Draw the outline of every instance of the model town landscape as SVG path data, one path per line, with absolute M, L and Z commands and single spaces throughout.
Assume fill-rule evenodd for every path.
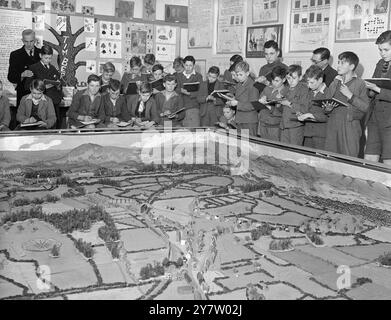
M 271 158 L 258 161 L 245 176 L 232 176 L 228 166 L 188 165 L 145 166 L 136 161 L 131 149 L 109 148 L 94 144 L 84 144 L 72 150 L 44 152 L 1 152 L 0 201 L 0 299 L 197 299 L 221 300 L 318 299 L 391 299 L 391 213 L 387 208 L 387 201 L 358 203 L 358 190 L 375 189 L 387 199 L 391 189 L 381 186 L 375 186 L 345 177 L 334 179 L 334 198 L 317 196 L 317 192 L 303 192 L 303 172 L 314 170 L 306 166 L 282 172 Z M 339 266 L 350 266 L 352 282 L 348 288 L 337 288 Z M 337 185 L 344 181 L 341 197 L 337 198 Z M 43 272 L 42 266 L 49 266 L 50 274 Z M 356 201 L 348 201 L 349 192 Z

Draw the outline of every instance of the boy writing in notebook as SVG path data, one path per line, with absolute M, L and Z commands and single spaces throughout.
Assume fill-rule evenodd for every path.
M 225 90 L 223 83 L 218 80 L 220 74 L 220 70 L 217 66 L 213 66 L 208 70 L 207 81 L 203 82 L 201 86 L 199 95 L 198 100 L 201 105 L 200 109 L 201 125 L 203 127 L 213 127 L 222 115 L 223 113 L 223 108 L 224 104 L 223 100 L 216 96 L 213 96 L 212 93 L 217 90 Z
M 338 56 L 338 75 L 330 86 L 330 96 L 337 99 L 346 104 L 346 106 L 335 107 L 330 113 L 327 129 L 327 135 L 325 143 L 325 150 L 353 157 L 358 157 L 360 146 L 360 141 L 362 133 L 361 121 L 369 107 L 369 99 L 367 93 L 366 82 L 359 78 L 355 71 L 359 63 L 359 58 L 354 52 L 344 52 Z
M 125 96 L 120 95 L 120 81 L 115 79 L 111 79 L 108 86 L 108 90 L 107 94 L 103 95 L 102 98 L 101 112 L 103 113 L 104 119 L 104 123 L 107 127 L 112 128 L 116 128 L 120 122 L 126 122 L 130 120 L 130 116 L 128 112 L 127 107 Z
M 280 124 L 281 132 L 281 142 L 296 145 L 302 146 L 304 138 L 304 123 L 298 120 L 299 115 L 307 113 L 308 111 L 310 101 L 308 94 L 308 88 L 305 83 L 301 82 L 302 76 L 302 67 L 298 65 L 291 65 L 288 69 L 287 79 L 289 87 L 284 100 L 281 103 L 283 107 L 281 125 Z
M 186 106 L 185 117 L 183 121 L 183 127 L 200 127 L 200 106 L 198 100 L 200 85 L 203 80 L 203 76 L 195 71 L 195 63 L 196 61 L 193 56 L 188 56 L 184 58 L 184 65 L 185 71 L 177 75 L 177 81 L 178 83 L 176 91 L 183 96 L 184 104 Z M 191 83 L 199 83 L 198 90 L 193 91 L 189 92 L 186 88 L 186 84 L 190 84 Z
M 282 116 L 282 108 L 280 103 L 267 104 L 270 101 L 276 101 L 281 100 L 285 96 L 287 92 L 286 79 L 287 73 L 286 69 L 280 66 L 277 66 L 272 70 L 271 75 L 272 82 L 271 85 L 266 87 L 261 94 L 259 102 L 265 106 L 259 113 L 258 135 L 263 139 L 266 139 L 276 141 L 280 141 L 280 124 Z
M 298 117 L 298 119 L 304 123 L 304 146 L 321 150 L 324 150 L 326 137 L 328 116 L 327 115 L 324 108 L 318 103 L 313 101 L 327 99 L 328 95 L 328 89 L 326 84 L 324 81 L 324 71 L 319 67 L 313 64 L 306 72 L 306 78 L 309 89 L 309 95 L 310 99 L 308 112 Z
M 159 124 L 162 125 L 171 122 L 172 127 L 181 127 L 185 114 L 184 109 L 183 100 L 182 96 L 175 91 L 177 84 L 175 75 L 166 75 L 164 78 L 164 84 L 165 90 L 159 93 L 155 96 L 155 100 L 157 105 L 158 112 L 160 113 L 161 119 Z M 183 111 L 179 112 L 181 110 Z
M 253 106 L 252 102 L 258 101 L 259 97 L 259 92 L 254 86 L 254 81 L 250 77 L 250 68 L 248 62 L 241 62 L 236 65 L 235 71 L 238 83 L 234 88 L 233 93 L 234 91 L 235 98 L 227 102 L 228 106 L 237 108 L 236 121 L 238 125 L 238 129 L 244 130 L 248 130 L 249 135 L 253 136 L 257 136 L 258 116 L 256 111 Z

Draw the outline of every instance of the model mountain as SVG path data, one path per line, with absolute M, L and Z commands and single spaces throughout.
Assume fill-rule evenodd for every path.
M 54 164 L 58 165 L 63 164 L 80 164 L 84 163 L 95 164 L 120 163 L 125 163 L 131 161 L 139 161 L 140 150 L 132 149 L 128 149 L 116 147 L 105 147 L 95 144 L 84 144 L 72 150 L 64 156 L 58 159 L 50 161 L 50 164 Z

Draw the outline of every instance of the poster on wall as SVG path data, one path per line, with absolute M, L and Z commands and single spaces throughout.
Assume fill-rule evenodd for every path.
M 156 0 L 143 0 L 143 20 L 147 20 L 152 21 L 156 20 Z
M 100 51 L 100 57 L 102 58 L 121 59 L 122 55 L 122 53 L 121 48 L 122 50 L 121 42 L 119 41 L 105 40 L 101 40 L 99 49 Z
M 37 14 L 41 14 L 45 13 L 45 2 L 37 1 L 32 1 L 31 4 L 31 10 L 32 12 Z
M 0 67 L 0 80 L 2 81 L 4 90 L 15 94 L 14 86 L 8 82 L 7 78 L 8 74 L 8 69 L 10 53 L 15 50 L 20 49 L 23 45 L 21 38 L 22 31 L 26 29 L 32 28 L 32 12 L 22 11 L 5 10 L 1 13 L 0 26 Z
M 165 5 L 165 20 L 166 22 L 179 23 L 188 23 L 188 7 L 186 6 L 172 5 Z
M 95 33 L 95 19 L 93 18 L 84 18 L 84 31 L 87 33 Z
M 16 0 L 12 1 L 10 0 L 6 1 L 2 0 L 4 1 L 0 1 L 0 8 L 5 8 L 17 10 L 21 10 L 25 9 L 25 0 Z
M 100 38 L 103 39 L 112 39 L 121 40 L 122 38 L 122 23 L 118 22 L 100 21 L 99 23 L 100 29 L 99 27 L 100 33 Z
M 33 30 L 36 31 L 44 31 L 45 29 L 45 15 L 33 13 L 32 19 L 33 25 Z
M 121 18 L 133 18 L 134 16 L 134 2 L 132 1 L 128 1 L 116 0 L 115 3 L 115 16 Z
M 263 26 L 251 27 L 247 29 L 246 48 L 246 58 L 265 58 L 264 46 L 265 42 L 271 40 L 275 41 L 279 44 L 279 48 L 282 48 L 283 29 L 283 25 L 282 24 L 278 25 L 271 25 Z
M 126 23 L 125 36 L 125 40 L 124 44 L 125 48 L 125 54 L 124 58 L 128 66 L 128 64 L 130 59 L 134 54 L 142 58 L 149 53 L 154 53 L 154 38 L 155 40 L 154 31 L 154 27 L 153 25 L 138 23 L 130 22 Z
M 171 44 L 176 45 L 177 41 L 177 28 L 172 26 L 156 26 L 156 41 L 157 43 L 166 44 Z
M 175 59 L 176 55 L 176 45 L 160 44 L 156 44 L 156 60 L 159 61 L 172 61 Z
M 132 30 L 131 33 L 131 51 L 133 55 L 145 55 L 147 50 L 146 46 L 147 40 L 147 33 L 146 31 L 136 30 Z
M 82 6 L 82 14 L 85 16 L 94 16 L 95 12 L 95 11 L 94 7 L 90 6 Z
M 51 11 L 55 13 L 62 14 L 71 14 L 75 13 L 76 9 L 76 0 L 52 0 L 51 3 Z
M 88 52 L 96 52 L 97 45 L 97 41 L 95 37 L 86 37 L 85 39 L 86 45 L 86 49 L 84 49 Z
M 388 29 L 389 23 L 389 0 L 375 0 L 371 1 L 361 0 L 338 0 L 337 5 L 336 39 L 336 42 L 357 41 L 363 41 L 376 39 L 379 35 Z
M 291 0 L 290 40 L 289 43 L 290 43 L 289 52 L 308 52 L 317 47 L 328 47 L 329 41 L 330 13 L 331 6 L 330 5 L 330 0 Z
M 243 50 L 243 42 L 244 14 L 244 0 L 219 0 L 218 4 L 218 8 L 217 45 L 217 53 L 241 53 Z
M 272 22 L 277 22 L 279 18 L 279 11 L 278 13 L 279 7 L 279 0 L 252 0 L 252 13 L 253 11 L 252 20 L 253 24 L 258 24 Z
M 213 22 L 214 14 L 214 6 L 212 1 L 208 0 L 189 0 L 189 35 L 188 48 L 208 48 L 212 47 L 213 37 L 213 32 L 214 26 Z

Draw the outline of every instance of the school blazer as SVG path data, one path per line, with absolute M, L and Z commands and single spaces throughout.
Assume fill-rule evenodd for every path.
M 79 115 L 85 116 L 89 115 L 94 118 L 98 118 L 102 121 L 104 121 L 103 113 L 101 112 L 100 107 L 101 107 L 102 95 L 98 93 L 91 105 L 91 101 L 87 89 L 78 92 L 73 96 L 72 102 L 69 108 L 68 115 L 69 119 L 76 120 L 76 122 Z
M 143 121 L 153 121 L 157 124 L 161 123 L 160 122 L 160 115 L 157 108 L 156 101 L 152 97 L 146 102 L 145 106 L 146 110 L 145 111 L 145 118 L 140 119 Z M 136 115 L 138 104 L 140 97 L 141 96 L 129 96 L 127 100 L 127 109 L 129 113 L 131 118 L 136 117 L 138 117 Z
M 157 109 L 159 114 L 163 113 L 166 111 L 171 111 L 171 113 L 173 113 L 183 108 L 184 104 L 182 96 L 174 92 L 173 96 L 168 100 L 167 101 L 163 91 L 159 93 L 155 96 L 155 100 L 157 105 Z M 178 118 L 171 121 L 175 124 L 179 124 L 185 117 L 185 111 L 178 113 Z M 170 120 L 166 118 L 161 118 L 159 124 L 163 124 L 165 120 Z
M 38 110 L 38 115 L 43 121 L 47 123 L 47 128 L 51 128 L 55 125 L 56 121 L 56 116 L 52 100 L 48 97 L 44 95 L 39 103 Z M 18 122 L 23 123 L 27 119 L 31 117 L 32 107 L 33 102 L 32 101 L 32 94 L 24 96 L 21 100 L 17 113 L 16 117 Z
M 259 101 L 259 92 L 254 86 L 254 82 L 251 78 L 247 78 L 249 79 L 243 84 L 240 83 L 236 85 L 234 90 L 235 94 L 235 97 L 238 102 L 236 117 L 236 121 L 238 124 L 245 123 L 258 123 L 258 115 L 251 102 Z
M 49 69 L 45 68 L 41 62 L 31 65 L 29 69 L 34 73 L 33 77 L 25 81 L 26 90 L 29 90 L 30 85 L 33 79 L 48 80 L 53 80 L 57 81 L 60 80 L 60 74 L 58 70 L 52 65 L 49 66 Z M 45 95 L 52 99 L 54 105 L 59 105 L 61 102 L 63 96 L 61 88 L 59 91 L 56 87 L 54 87 L 45 90 Z
M 9 128 L 9 124 L 11 119 L 9 102 L 7 97 L 3 96 L 1 96 L 0 99 L 0 125 L 4 125 Z
M 328 99 L 329 95 L 327 86 L 323 92 L 318 92 L 314 97 L 313 92 L 308 93 L 311 99 L 310 106 L 308 112 L 314 115 L 317 122 L 307 121 L 305 122 L 304 133 L 304 137 L 319 137 L 326 138 L 327 129 L 328 115 L 326 115 L 323 108 L 312 101 Z
M 218 98 L 217 98 L 216 102 L 206 102 L 206 99 L 208 95 L 208 81 L 204 81 L 201 85 L 198 97 L 198 101 L 200 104 L 200 117 L 206 116 L 208 108 L 214 108 L 215 111 L 218 118 L 222 115 L 222 108 L 224 107 L 224 103 L 222 99 Z M 218 80 L 217 80 L 215 85 L 214 90 L 224 90 L 225 88 L 224 84 Z
M 103 113 L 102 117 L 104 118 L 104 122 L 106 123 L 110 123 L 110 118 L 115 117 L 119 119 L 121 121 L 128 121 L 130 120 L 130 116 L 127 107 L 126 99 L 125 96 L 119 96 L 119 97 L 116 102 L 115 106 L 115 110 L 109 94 L 104 94 L 102 97 L 102 103 L 100 111 Z

